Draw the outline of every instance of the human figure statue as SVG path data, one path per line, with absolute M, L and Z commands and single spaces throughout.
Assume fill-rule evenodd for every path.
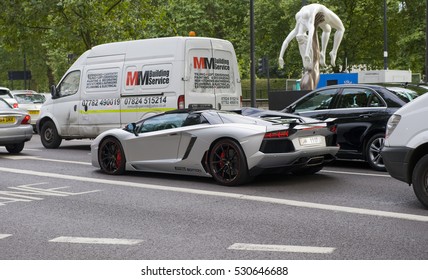
M 321 4 L 310 4 L 302 7 L 296 15 L 296 26 L 287 36 L 282 45 L 279 58 L 279 64 L 280 68 L 283 68 L 284 64 L 283 56 L 291 40 L 295 37 L 299 45 L 299 51 L 301 55 L 305 72 L 312 71 L 311 76 L 319 76 L 319 66 L 315 65 L 314 57 L 316 54 L 319 58 L 319 64 L 325 67 L 326 65 L 325 59 L 327 46 L 332 27 L 336 30 L 334 37 L 334 41 L 332 50 L 330 53 L 331 65 L 335 66 L 335 62 L 338 48 L 342 40 L 345 29 L 341 20 L 336 14 Z M 314 50 L 314 44 L 318 39 L 316 30 L 318 26 L 322 29 L 321 44 L 321 50 Z

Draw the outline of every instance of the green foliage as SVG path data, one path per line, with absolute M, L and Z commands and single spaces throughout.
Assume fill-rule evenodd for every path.
M 73 61 L 68 59 L 69 54 L 80 55 L 85 51 L 96 45 L 109 42 L 168 36 L 187 36 L 190 31 L 194 31 L 200 36 L 223 38 L 231 41 L 235 46 L 242 79 L 249 78 L 250 69 L 249 8 L 249 0 L 221 0 L 211 1 L 189 0 L 107 0 L 103 1 L 87 0 L 3 0 L 0 16 L 0 85 L 11 86 L 11 82 L 7 80 L 7 72 L 13 70 L 23 70 L 25 54 L 27 70 L 31 70 L 33 78 L 29 87 L 38 91 L 48 91 L 50 85 L 58 81 Z M 383 1 L 375 0 L 325 0 L 321 2 L 335 12 L 342 20 L 346 29 L 336 62 L 337 66 L 321 70 L 327 72 L 339 72 L 363 65 L 369 69 L 383 69 Z M 285 69 L 279 71 L 277 62 L 282 42 L 295 25 L 295 15 L 301 7 L 302 1 L 278 0 L 255 0 L 255 11 L 256 59 L 266 55 L 269 60 L 271 78 L 301 78 L 302 64 L 296 40 L 292 41 L 284 55 Z M 390 69 L 409 69 L 416 73 L 424 73 L 425 59 L 425 1 L 407 0 L 388 0 L 388 60 Z M 14 81 L 14 88 L 23 88 L 23 83 Z M 320 2 L 307 0 L 307 4 Z

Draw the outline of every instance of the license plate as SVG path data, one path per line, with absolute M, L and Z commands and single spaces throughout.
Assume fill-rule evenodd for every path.
M 11 124 L 15 123 L 15 117 L 12 117 L 8 116 L 6 117 L 0 117 L 0 124 Z
M 324 138 L 321 136 L 313 136 L 309 137 L 299 138 L 299 142 L 301 146 L 306 146 L 319 145 L 323 143 L 322 139 Z
M 39 114 L 39 110 L 30 110 L 28 111 L 30 115 L 38 115 Z

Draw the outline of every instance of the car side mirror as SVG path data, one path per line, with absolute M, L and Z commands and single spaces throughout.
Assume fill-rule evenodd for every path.
M 138 136 L 137 127 L 136 123 L 129 123 L 126 127 L 126 131 L 132 132 L 135 136 Z
M 53 99 L 56 98 L 57 98 L 57 89 L 55 85 L 52 85 L 51 88 L 51 95 Z

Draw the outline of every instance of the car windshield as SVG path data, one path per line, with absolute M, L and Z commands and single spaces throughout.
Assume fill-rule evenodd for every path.
M 45 101 L 45 97 L 43 95 L 37 94 L 15 94 L 15 96 L 14 96 L 18 103 L 23 104 L 33 104 L 38 103 L 40 104 L 44 102 Z
M 169 114 L 164 114 L 155 116 L 151 118 L 145 120 L 140 127 L 139 132 L 142 133 L 162 130 L 174 128 L 183 126 L 183 124 L 189 114 L 187 113 L 167 113 Z

